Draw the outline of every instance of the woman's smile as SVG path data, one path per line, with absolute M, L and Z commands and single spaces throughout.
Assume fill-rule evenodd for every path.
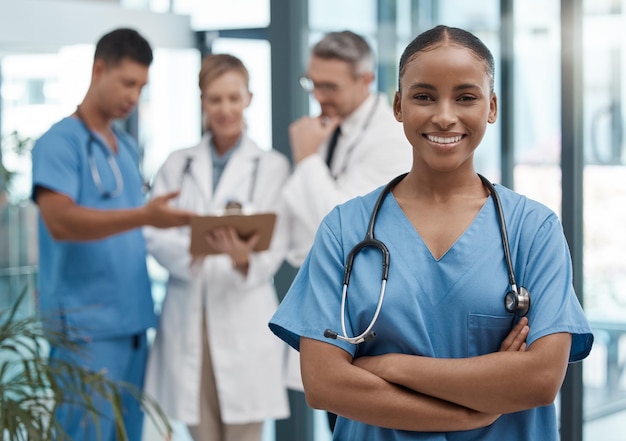
M 429 141 L 433 143 L 439 144 L 443 144 L 448 145 L 457 143 L 463 139 L 464 135 L 444 136 L 439 136 L 424 134 L 423 136 Z

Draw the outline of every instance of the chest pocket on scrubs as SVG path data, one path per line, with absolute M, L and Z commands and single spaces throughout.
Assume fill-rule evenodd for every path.
M 475 314 L 469 314 L 468 319 L 468 356 L 471 357 L 497 352 L 501 345 L 513 326 L 514 316 L 494 316 Z

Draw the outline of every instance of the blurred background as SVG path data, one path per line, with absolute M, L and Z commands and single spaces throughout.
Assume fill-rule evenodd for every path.
M 239 56 L 250 69 L 254 101 L 246 116 L 251 136 L 267 149 L 276 148 L 289 156 L 287 126 L 293 119 L 317 109 L 296 81 L 306 68 L 309 47 L 326 32 L 349 29 L 365 36 L 376 52 L 378 63 L 376 89 L 392 97 L 397 85 L 397 62 L 404 47 L 417 34 L 437 24 L 461 27 L 476 34 L 490 47 L 496 59 L 496 88 L 500 108 L 499 121 L 490 127 L 475 159 L 479 172 L 551 207 L 561 218 L 572 251 L 576 290 L 592 323 L 596 340 L 590 358 L 570 368 L 559 401 L 562 440 L 580 441 L 622 440 L 626 414 L 626 233 L 626 152 L 624 102 L 626 95 L 626 0 L 290 0 L 0 0 L 0 308 L 8 307 L 24 288 L 30 291 L 29 301 L 22 305 L 22 315 L 35 313 L 37 265 L 36 209 L 30 200 L 30 146 L 55 121 L 72 113 L 87 89 L 95 42 L 103 33 L 120 26 L 132 26 L 148 38 L 156 52 L 140 105 L 127 121 L 119 122 L 138 139 L 143 153 L 142 174 L 149 181 L 170 151 L 196 144 L 201 135 L 197 77 L 202 54 L 228 52 Z M 266 424 L 266 441 L 324 441 L 330 439 L 324 414 L 307 409 L 301 393 L 292 393 L 292 418 Z M 162 301 L 165 272 L 150 260 L 156 304 Z M 283 294 L 294 273 L 286 267 L 275 278 Z M 175 433 L 175 440 L 188 440 L 181 427 Z M 512 387 L 523 387 L 523 379 L 511 379 Z M 144 439 L 156 439 L 148 427 Z

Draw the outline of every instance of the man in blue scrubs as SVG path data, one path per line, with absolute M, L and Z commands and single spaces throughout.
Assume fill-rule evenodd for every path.
M 79 344 L 80 352 L 74 352 L 64 347 L 51 346 L 50 359 L 68 361 L 94 371 L 105 372 L 107 378 L 142 387 L 147 354 L 146 329 L 156 324 L 147 269 L 145 245 L 140 226 L 168 227 L 189 224 L 191 213 L 173 209 L 167 204 L 176 194 L 168 194 L 144 204 L 137 145 L 130 136 L 113 126 L 114 120 L 126 118 L 137 104 L 153 58 L 150 44 L 132 29 L 117 29 L 103 36 L 97 43 L 89 89 L 75 113 L 53 125 L 36 143 L 32 152 L 33 166 L 32 198 L 39 205 L 39 302 L 44 326 L 64 333 Z M 75 440 L 93 440 L 112 441 L 116 439 L 111 405 L 94 393 L 94 403 L 101 415 L 96 423 L 82 406 L 61 405 L 56 415 L 63 429 Z M 123 417 L 128 439 L 141 440 L 143 415 L 138 402 L 126 393 L 122 393 Z

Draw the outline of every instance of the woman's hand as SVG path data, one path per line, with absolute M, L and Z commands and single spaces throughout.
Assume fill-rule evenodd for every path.
M 526 340 L 529 331 L 528 320 L 526 317 L 522 317 L 516 325 L 512 329 L 501 345 L 499 352 L 514 351 L 525 352 L 527 348 Z
M 249 266 L 249 256 L 259 241 L 260 235 L 256 233 L 246 240 L 239 237 L 235 229 L 231 227 L 221 227 L 213 230 L 207 233 L 205 239 L 212 248 L 222 253 L 228 254 L 231 258 L 234 268 L 246 276 Z
M 527 348 L 526 339 L 529 333 L 528 318 L 522 317 L 509 333 L 502 343 L 498 352 L 514 351 L 525 352 Z M 377 356 L 366 356 L 357 358 L 353 360 L 353 365 L 357 366 L 385 379 L 385 369 L 389 367 L 393 364 L 392 360 L 395 354 L 391 354 L 385 354 Z

